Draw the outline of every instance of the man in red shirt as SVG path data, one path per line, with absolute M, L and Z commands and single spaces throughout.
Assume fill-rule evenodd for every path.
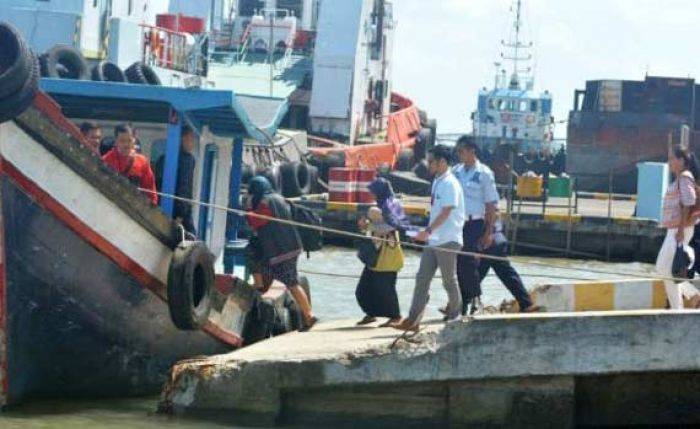
M 136 153 L 134 132 L 131 126 L 124 124 L 115 127 L 115 147 L 104 155 L 103 160 L 107 165 L 120 174 L 126 177 L 136 186 L 145 190 L 144 193 L 156 206 L 158 202 L 158 197 L 156 190 L 154 175 L 149 162 L 145 156 Z

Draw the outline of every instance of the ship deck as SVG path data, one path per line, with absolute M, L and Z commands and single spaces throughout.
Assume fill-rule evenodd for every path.
M 277 59 L 273 66 L 273 72 L 272 93 L 270 83 L 270 67 L 265 55 L 248 53 L 245 61 L 237 62 L 228 61 L 223 56 L 219 62 L 211 62 L 208 78 L 216 84 L 216 88 L 233 90 L 238 94 L 253 96 L 280 98 L 288 99 L 294 92 L 303 85 L 306 75 L 311 69 L 312 62 L 310 58 L 300 55 L 291 55 L 285 65 L 283 59 Z

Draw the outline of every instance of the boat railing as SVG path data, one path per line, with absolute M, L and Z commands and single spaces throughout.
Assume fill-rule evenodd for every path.
M 159 67 L 196 75 L 203 75 L 206 68 L 206 59 L 203 55 L 203 48 L 208 40 L 206 35 L 197 38 L 189 34 L 146 24 L 140 24 L 142 39 L 142 62 Z

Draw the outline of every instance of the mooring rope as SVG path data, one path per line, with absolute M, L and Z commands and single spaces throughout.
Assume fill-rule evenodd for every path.
M 565 265 L 536 261 L 527 258 L 515 256 L 505 257 L 497 256 L 475 252 L 442 248 L 438 248 L 416 243 L 399 241 L 404 248 L 410 248 L 418 250 L 428 249 L 434 249 L 441 252 L 481 259 L 504 262 L 517 262 L 521 264 L 546 268 L 571 271 L 586 272 L 596 274 L 610 275 L 618 277 L 629 277 L 648 280 L 652 279 L 679 282 L 685 282 L 689 279 L 677 278 L 655 274 L 641 274 L 629 272 L 614 272 L 602 269 L 590 268 L 576 268 Z M 297 227 L 343 236 L 360 240 L 373 240 L 377 242 L 395 243 L 394 240 L 368 236 L 364 234 L 340 230 L 323 226 L 306 224 L 287 219 L 282 219 L 253 212 L 181 197 L 175 195 L 139 188 L 143 193 L 155 194 L 165 198 L 211 208 L 242 216 L 247 216 Z

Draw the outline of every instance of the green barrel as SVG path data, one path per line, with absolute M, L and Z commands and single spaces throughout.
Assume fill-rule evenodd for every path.
M 571 191 L 571 177 L 550 177 L 548 184 L 548 197 L 554 197 L 569 198 Z

